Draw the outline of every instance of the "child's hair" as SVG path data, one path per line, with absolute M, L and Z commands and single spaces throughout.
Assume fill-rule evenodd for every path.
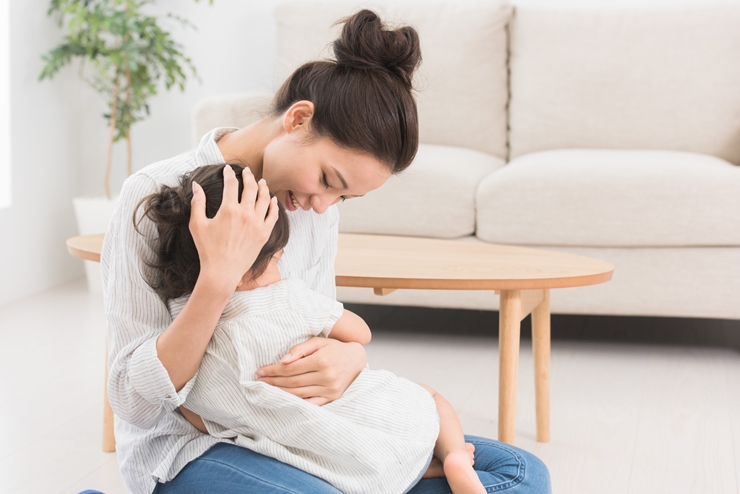
M 192 196 L 192 181 L 200 184 L 206 196 L 206 216 L 211 219 L 215 216 L 222 202 L 224 185 L 223 170 L 226 165 L 221 164 L 203 166 L 181 176 L 178 186 L 172 187 L 163 184 L 159 191 L 142 199 L 135 209 L 134 216 L 134 224 L 137 228 L 143 216 L 151 220 L 157 228 L 158 235 L 155 259 L 144 261 L 153 270 L 145 277 L 147 282 L 164 301 L 178 297 L 193 290 L 200 271 L 200 261 L 189 227 Z M 262 249 L 249 271 L 253 280 L 264 272 L 273 256 L 286 246 L 289 238 L 289 223 L 282 205 L 278 203 L 279 212 L 277 221 L 267 242 Z M 236 175 L 238 182 L 238 197 L 240 201 L 243 191 L 242 166 L 230 164 Z M 137 213 L 143 204 L 144 208 L 142 216 L 137 220 Z
M 412 77 L 421 60 L 420 40 L 417 31 L 408 25 L 389 30 L 374 12 L 364 9 L 341 21 L 344 25 L 340 37 L 333 42 L 334 60 L 308 62 L 296 69 L 281 86 L 275 95 L 272 107 L 272 115 L 281 114 L 297 101 L 310 100 L 315 108 L 310 128 L 315 136 L 328 138 L 342 147 L 366 152 L 387 166 L 392 173 L 400 172 L 410 165 L 418 149 L 419 131 L 417 107 L 412 92 Z

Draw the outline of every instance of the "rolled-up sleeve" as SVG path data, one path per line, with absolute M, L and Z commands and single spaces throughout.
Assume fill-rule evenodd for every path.
M 136 174 L 126 180 L 104 241 L 101 257 L 105 307 L 108 324 L 109 367 L 108 396 L 114 412 L 122 419 L 140 428 L 150 428 L 166 413 L 170 412 L 183 403 L 194 382 L 195 377 L 178 393 L 157 355 L 156 340 L 172 321 L 168 308 L 147 283 L 144 272 L 149 268 L 145 261 L 153 258 L 152 244 L 156 239 L 156 229 L 148 219 L 141 220 L 137 231 L 133 222 L 134 211 L 142 198 L 157 190 L 159 186 L 149 177 L 143 174 Z
M 160 403 L 163 408 L 171 410 L 181 405 L 185 402 L 188 393 L 194 384 L 197 374 L 178 392 L 172 383 L 166 370 L 157 356 L 156 343 L 156 338 L 150 338 L 140 345 L 131 355 L 128 365 L 128 376 L 131 387 L 148 402 L 155 404 Z

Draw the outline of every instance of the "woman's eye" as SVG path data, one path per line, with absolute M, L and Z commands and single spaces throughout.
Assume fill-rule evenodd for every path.
M 326 174 L 324 173 L 322 173 L 322 182 L 326 189 L 327 187 L 327 190 L 330 186 L 327 180 Z

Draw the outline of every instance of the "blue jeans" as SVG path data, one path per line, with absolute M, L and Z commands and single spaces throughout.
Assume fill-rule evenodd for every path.
M 220 442 L 199 457 L 186 465 L 172 481 L 157 485 L 152 494 L 233 494 L 238 493 L 253 494 L 342 494 L 338 490 L 323 480 L 291 466 L 241 447 Z M 466 441 L 475 445 L 475 468 L 488 493 L 523 494 L 551 494 L 549 473 L 544 463 L 532 454 L 512 446 L 488 439 L 474 436 L 466 436 Z M 408 494 L 450 494 L 451 490 L 445 478 L 422 479 Z

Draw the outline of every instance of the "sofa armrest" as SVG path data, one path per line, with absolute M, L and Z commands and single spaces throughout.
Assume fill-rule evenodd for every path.
M 193 109 L 191 117 L 192 121 L 192 133 L 193 145 L 197 146 L 202 136 L 212 129 L 218 127 L 244 127 L 260 119 L 268 114 L 273 96 L 272 92 L 246 92 L 218 95 L 204 99 L 197 103 Z

